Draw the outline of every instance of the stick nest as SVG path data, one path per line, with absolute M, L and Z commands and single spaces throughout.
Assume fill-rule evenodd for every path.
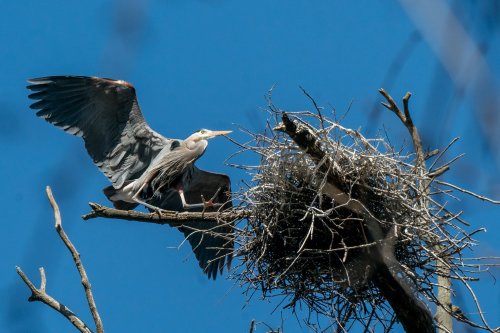
M 332 325 L 346 329 L 356 320 L 366 327 L 373 327 L 377 323 L 389 331 L 396 319 L 394 312 L 388 304 L 374 278 L 380 266 L 385 265 L 400 284 L 426 302 L 439 303 L 435 290 L 437 276 L 449 273 L 441 271 L 436 263 L 445 262 L 453 279 L 468 285 L 472 274 L 481 269 L 477 262 L 463 260 L 462 252 L 475 243 L 470 237 L 477 231 L 467 232 L 461 228 L 467 223 L 461 219 L 459 214 L 448 210 L 446 201 L 454 188 L 436 182 L 433 176 L 439 168 L 434 168 L 444 153 L 427 156 L 430 169 L 416 164 L 416 155 L 395 149 L 385 138 L 367 139 L 357 131 L 342 127 L 338 122 L 327 119 L 316 105 L 317 113 L 305 112 L 285 113 L 270 102 L 269 109 L 273 119 L 264 134 L 249 133 L 252 137 L 251 143 L 242 146 L 242 152 L 255 152 L 261 157 L 259 167 L 240 166 L 252 172 L 253 182 L 240 192 L 238 199 L 252 212 L 248 222 L 237 234 L 241 245 L 237 254 L 242 260 L 239 269 L 234 270 L 233 277 L 245 286 L 248 293 L 260 292 L 263 298 L 282 296 L 285 306 L 295 310 L 300 303 L 309 314 L 305 322 L 314 326 L 318 323 L 314 314 L 326 315 Z M 305 135 L 301 138 L 292 136 L 283 115 L 295 126 L 295 131 Z M 484 320 L 482 325 L 473 325 L 489 329 Z

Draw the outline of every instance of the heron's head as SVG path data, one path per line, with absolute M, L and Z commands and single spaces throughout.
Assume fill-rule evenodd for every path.
M 233 131 L 214 131 L 206 129 L 201 129 L 199 130 L 188 137 L 187 141 L 192 141 L 197 142 L 203 140 L 207 140 L 213 138 L 217 136 L 226 135 L 232 132 Z

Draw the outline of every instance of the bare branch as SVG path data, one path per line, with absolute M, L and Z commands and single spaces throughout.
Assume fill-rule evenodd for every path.
M 49 201 L 54 210 L 55 224 L 55 228 L 61 239 L 64 243 L 70 252 L 72 256 L 76 266 L 81 278 L 81 282 L 83 286 L 88 304 L 94 321 L 96 326 L 96 332 L 100 333 L 104 332 L 102 321 L 98 312 L 94 299 L 90 283 L 79 254 L 76 248 L 72 243 L 62 227 L 62 223 L 59 208 L 54 198 L 50 187 L 46 186 L 46 191 Z
M 313 105 L 317 112 L 319 117 L 321 126 L 323 131 L 325 131 L 325 128 L 323 120 L 324 118 L 322 114 L 321 109 L 318 105 L 314 98 L 301 86 L 299 86 L 302 91 L 309 99 L 313 104 Z
M 81 218 L 85 220 L 93 219 L 98 217 L 114 219 L 119 219 L 138 222 L 143 222 L 157 224 L 167 224 L 174 227 L 179 227 L 184 225 L 184 223 L 189 221 L 192 226 L 193 221 L 198 221 L 201 223 L 208 221 L 221 221 L 228 222 L 248 218 L 251 213 L 249 210 L 239 209 L 228 210 L 220 212 L 181 212 L 164 210 L 160 212 L 146 213 L 135 211 L 125 211 L 107 207 L 94 203 L 88 203 L 93 210 Z
M 54 198 L 50 187 L 46 186 L 46 192 L 49 200 L 54 212 L 55 228 L 58 234 L 70 252 L 81 277 L 81 281 L 85 292 L 90 311 L 95 323 L 97 333 L 104 333 L 103 325 L 96 307 L 89 280 L 86 273 L 77 250 L 64 231 L 59 208 Z M 37 289 L 34 285 L 22 271 L 20 267 L 16 267 L 17 272 L 33 293 L 28 301 L 40 301 L 48 305 L 63 315 L 81 332 L 92 332 L 84 322 L 70 310 L 65 306 L 50 296 L 46 292 L 46 277 L 44 269 L 40 267 L 40 275 L 41 279 L 40 288 Z
M 484 201 L 494 204 L 500 204 L 500 201 L 496 200 L 493 200 L 487 197 L 477 194 L 473 192 L 447 182 L 436 180 L 437 183 L 454 189 L 460 192 L 464 193 L 481 200 Z
M 35 301 L 39 301 L 49 306 L 61 314 L 69 320 L 80 332 L 85 333 L 92 333 L 92 330 L 75 314 L 68 308 L 63 304 L 58 301 L 46 293 L 45 289 L 46 285 L 46 278 L 44 269 L 40 267 L 40 271 L 41 283 L 40 288 L 37 289 L 21 269 L 20 267 L 15 267 L 18 274 L 32 292 L 31 296 L 27 300 L 31 302 Z
M 409 100 L 411 96 L 410 92 L 406 93 L 402 100 L 404 107 L 404 115 L 401 111 L 390 95 L 382 88 L 378 91 L 385 97 L 389 104 L 383 103 L 381 104 L 398 116 L 398 117 L 406 127 L 408 130 L 412 139 L 417 157 L 417 160 L 415 164 L 416 168 L 421 171 L 425 171 L 425 156 L 422 145 L 420 136 L 417 129 L 412 120 L 409 109 Z
M 428 177 L 431 178 L 436 178 L 442 175 L 450 169 L 451 168 L 447 165 L 446 165 L 439 168 L 438 169 L 428 173 Z
M 451 269 L 447 262 L 443 260 L 437 260 L 436 264 L 438 272 L 437 280 L 438 290 L 438 299 L 439 303 L 436 310 L 436 320 L 438 324 L 438 330 L 441 332 L 452 332 L 451 299 L 451 279 L 450 277 Z M 418 175 L 423 175 L 427 173 L 426 163 L 425 165 L 426 158 L 423 149 L 420 136 L 418 131 L 412 120 L 409 109 L 409 100 L 411 95 L 408 91 L 403 98 L 404 116 L 390 95 L 383 89 L 378 90 L 387 100 L 389 104 L 381 103 L 398 116 L 407 129 L 412 139 L 416 154 L 415 173 Z M 416 184 L 421 192 L 421 199 L 419 203 L 422 209 L 427 210 L 428 202 L 430 178 L 423 179 Z M 428 177 L 436 177 L 441 175 L 449 169 L 449 165 L 444 166 L 429 174 Z M 438 254 L 444 251 L 440 243 L 434 245 Z M 420 222 L 425 224 L 425 221 Z
M 250 324 L 249 333 L 254 333 L 255 321 L 253 318 Z

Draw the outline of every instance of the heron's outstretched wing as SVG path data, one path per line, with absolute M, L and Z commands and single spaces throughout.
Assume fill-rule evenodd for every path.
M 180 228 L 190 243 L 200 266 L 209 277 L 215 279 L 218 271 L 222 274 L 226 261 L 229 270 L 234 246 L 232 225 L 228 225 L 227 222 L 210 222 L 196 221 L 184 228 Z M 231 189 L 230 179 L 227 175 L 209 172 L 201 170 L 194 166 L 193 172 L 191 176 L 191 181 L 188 187 L 184 189 L 185 196 L 188 203 L 197 203 L 201 202 L 201 194 L 207 201 L 219 190 L 218 194 L 213 203 L 225 204 L 221 209 L 226 209 L 232 207 L 231 197 L 230 193 Z M 217 210 L 213 208 L 210 210 Z
M 126 180 L 137 178 L 145 169 L 162 148 L 167 144 L 169 140 L 155 132 L 148 126 L 143 117 L 138 104 L 134 87 L 125 81 L 119 81 L 94 77 L 74 76 L 52 76 L 27 80 L 31 84 L 27 88 L 33 92 L 28 97 L 37 101 L 29 107 L 39 110 L 36 114 L 52 124 L 71 134 L 80 136 L 84 139 L 86 149 L 96 165 L 112 181 L 114 188 L 121 188 Z
M 222 222 L 200 221 L 184 222 L 185 226 L 177 228 L 185 235 L 192 248 L 199 265 L 208 276 L 210 278 L 215 279 L 218 272 L 222 273 L 225 265 L 230 268 L 234 244 L 232 230 L 232 226 Z M 230 178 L 226 175 L 214 173 L 201 170 L 193 165 L 190 182 L 184 185 L 184 192 L 187 203 L 202 203 L 201 195 L 208 201 L 220 189 L 214 203 L 224 204 L 222 209 L 230 208 L 232 205 L 230 193 L 231 189 Z M 178 192 L 172 189 L 162 193 L 157 193 L 150 203 L 164 209 L 182 211 L 182 204 Z M 210 208 L 205 211 L 213 211 L 220 208 Z

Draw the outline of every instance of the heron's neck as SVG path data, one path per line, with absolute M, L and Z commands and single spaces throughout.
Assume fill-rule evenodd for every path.
M 196 142 L 192 141 L 187 141 L 186 145 L 188 149 L 192 151 L 195 155 L 201 156 L 207 147 L 208 145 L 208 141 L 203 139 Z

